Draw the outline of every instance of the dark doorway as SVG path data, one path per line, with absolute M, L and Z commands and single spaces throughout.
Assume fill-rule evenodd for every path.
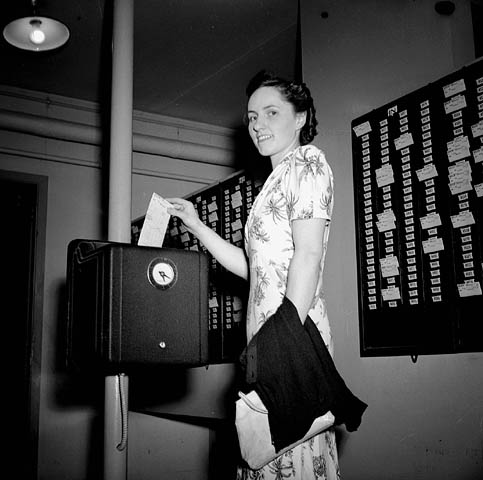
M 0 254 L 2 270 L 0 277 L 0 294 L 3 315 L 3 347 L 1 351 L 2 364 L 5 375 L 4 391 L 7 407 L 4 411 L 5 426 L 4 437 L 7 441 L 7 464 L 4 469 L 14 472 L 17 478 L 36 479 L 37 461 L 38 409 L 39 393 L 41 312 L 35 298 L 43 294 L 35 290 L 42 286 L 43 266 L 38 260 L 38 247 L 43 235 L 39 235 L 39 183 L 21 181 L 0 171 L 0 216 L 3 228 L 0 237 Z

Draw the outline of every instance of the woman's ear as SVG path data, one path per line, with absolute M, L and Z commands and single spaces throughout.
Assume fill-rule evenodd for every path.
M 297 112 L 296 115 L 296 126 L 298 129 L 302 129 L 306 122 L 307 116 L 307 112 L 303 111 L 305 112 Z

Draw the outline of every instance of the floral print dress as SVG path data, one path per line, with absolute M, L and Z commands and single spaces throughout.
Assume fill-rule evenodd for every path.
M 316 325 L 330 353 L 333 354 L 333 346 L 323 293 L 322 275 L 329 233 L 333 202 L 333 179 L 332 172 L 322 151 L 312 144 L 295 148 L 274 168 L 254 202 L 245 227 L 245 247 L 249 261 L 250 277 L 250 287 L 247 316 L 247 336 L 248 342 L 267 319 L 277 310 L 285 295 L 289 265 L 294 252 L 291 223 L 295 219 L 322 218 L 327 220 L 323 239 L 323 252 L 321 260 L 321 271 L 312 305 L 309 314 Z M 257 471 L 242 466 L 238 468 L 237 479 L 278 480 L 288 479 L 299 480 L 336 480 L 340 478 L 334 430 L 328 430 L 295 447 Z

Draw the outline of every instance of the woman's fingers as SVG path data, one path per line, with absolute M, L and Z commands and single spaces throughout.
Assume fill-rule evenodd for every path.
M 198 214 L 193 204 L 189 201 L 182 199 L 176 198 L 165 199 L 172 204 L 172 207 L 167 209 L 168 213 L 175 216 L 179 217 L 183 222 L 189 231 L 193 233 L 196 228 L 198 227 L 200 222 Z
M 176 215 L 178 212 L 182 212 L 186 210 L 187 206 L 190 202 L 187 201 L 183 199 L 177 198 L 170 198 L 165 200 L 172 204 L 172 208 L 167 209 L 168 213 Z

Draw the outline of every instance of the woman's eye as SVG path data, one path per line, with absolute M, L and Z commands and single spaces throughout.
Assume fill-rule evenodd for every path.
M 248 121 L 249 123 L 253 123 L 256 119 L 257 118 L 253 116 L 249 116 L 251 117 L 248 117 Z
M 267 115 L 272 117 L 276 115 L 277 113 L 277 111 L 271 110 L 267 112 Z

